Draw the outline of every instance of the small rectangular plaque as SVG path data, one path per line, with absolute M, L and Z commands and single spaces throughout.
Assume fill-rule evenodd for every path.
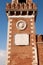
M 16 34 L 14 38 L 15 38 L 15 45 L 29 45 L 29 35 L 27 34 Z

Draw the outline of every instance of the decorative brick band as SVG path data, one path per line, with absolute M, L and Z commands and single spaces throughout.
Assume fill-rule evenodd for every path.
M 32 56 L 33 54 L 32 59 L 32 65 L 37 65 L 37 51 L 36 47 L 33 36 L 34 36 L 34 24 L 33 19 L 29 20 L 31 21 L 31 28 L 30 26 L 31 31 L 32 39 L 31 37 L 32 47 Z
M 7 63 L 6 64 L 10 63 L 10 59 L 9 61 L 10 58 L 11 50 L 11 40 L 12 34 L 11 36 L 12 30 L 12 20 L 11 19 L 7 19 L 9 20 L 8 23 L 8 31 L 7 35 L 8 33 L 7 38 Z

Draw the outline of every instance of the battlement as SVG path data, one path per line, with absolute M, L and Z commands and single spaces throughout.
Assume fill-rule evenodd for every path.
M 31 0 L 29 1 L 27 0 L 26 4 L 25 2 L 19 3 L 21 2 L 16 3 L 18 2 L 14 1 L 11 3 L 7 3 L 6 6 L 6 13 L 10 15 L 33 15 L 31 14 L 36 15 L 37 11 L 37 7 L 35 3 L 31 3 L 33 2 Z
M 32 2 L 32 0 L 12 0 L 12 3 L 15 3 L 13 2 L 18 3 L 25 3 Z
M 43 35 L 36 35 L 36 42 L 39 43 L 43 43 Z

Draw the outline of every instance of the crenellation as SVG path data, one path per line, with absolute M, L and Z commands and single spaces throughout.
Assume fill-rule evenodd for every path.
M 42 44 L 43 40 L 43 35 L 36 35 L 36 42 L 40 43 L 41 42 Z
M 7 3 L 6 8 L 6 13 L 8 13 L 8 11 L 37 11 L 37 8 L 35 4 L 33 3 L 24 3 L 20 4 L 22 3 L 16 3 L 18 4 L 14 3 L 13 4 L 11 3 Z

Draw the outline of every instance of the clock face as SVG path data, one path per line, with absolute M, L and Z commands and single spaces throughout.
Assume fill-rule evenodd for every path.
M 16 24 L 16 28 L 19 30 L 24 30 L 26 27 L 26 22 L 22 20 L 18 21 Z

